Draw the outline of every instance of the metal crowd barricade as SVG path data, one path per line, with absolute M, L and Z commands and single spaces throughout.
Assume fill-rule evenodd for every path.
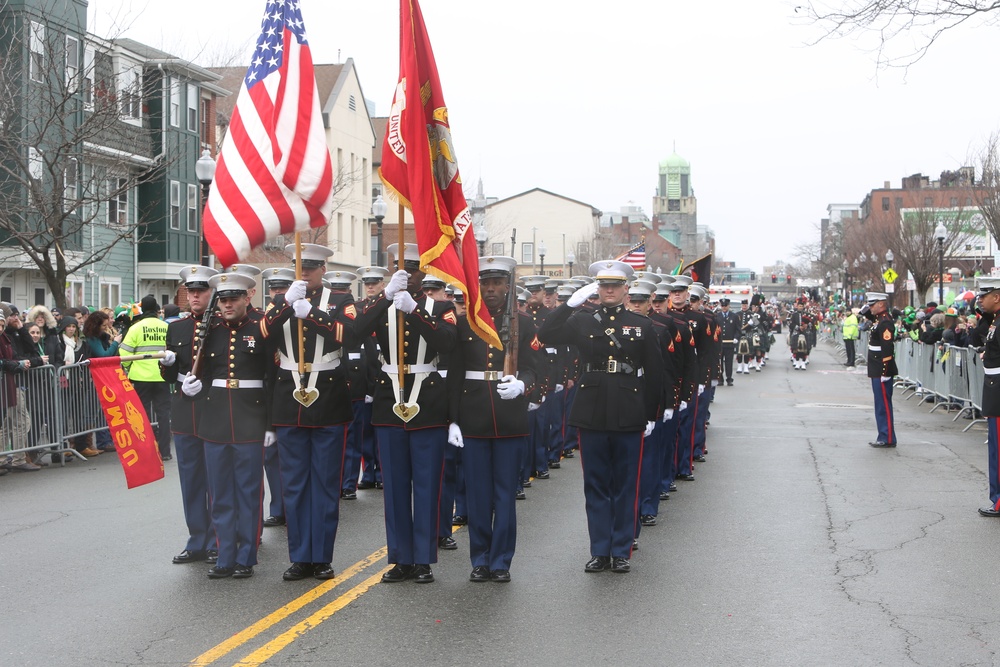
M 58 382 L 55 368 L 50 364 L 13 373 L 0 373 L 0 408 L 2 415 L 0 422 L 0 439 L 3 457 L 33 451 L 50 450 L 54 453 L 69 453 L 79 455 L 64 443 L 64 428 L 63 401 L 65 397 Z
M 59 370 L 59 383 L 66 390 L 63 402 L 64 426 L 63 438 L 67 440 L 99 432 L 108 428 L 94 383 L 86 363 L 64 365 Z
M 974 410 L 972 422 L 963 429 L 963 433 L 977 423 L 985 423 L 987 420 L 982 415 L 983 386 L 985 377 L 984 369 L 981 358 L 974 348 L 967 348 L 967 362 L 966 366 L 969 386 L 970 403 Z

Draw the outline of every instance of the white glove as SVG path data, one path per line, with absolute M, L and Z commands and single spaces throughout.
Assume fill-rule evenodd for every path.
M 312 305 L 310 301 L 304 298 L 291 303 L 295 316 L 300 319 L 306 319 L 309 315 L 312 309 Z
M 406 290 L 409 274 L 405 270 L 400 270 L 393 274 L 393 275 L 386 286 L 385 293 L 387 299 L 394 299 L 396 293 L 405 292 Z
M 369 395 L 365 395 L 364 400 L 365 404 L 369 404 L 373 403 L 373 396 Z
M 537 403 L 533 403 L 529 402 L 528 407 L 528 411 L 530 412 L 531 411 L 538 410 L 540 406 L 541 405 Z
M 892 381 L 894 379 L 891 377 L 882 377 L 880 381 L 884 383 Z
M 686 410 L 688 407 L 688 403 L 683 401 L 682 401 L 679 406 L 679 410 L 682 411 Z
M 189 397 L 195 396 L 201 392 L 203 386 L 201 380 L 193 375 L 187 375 L 182 383 L 181 389 L 184 394 Z
M 554 393 L 558 393 L 562 391 L 565 388 L 563 384 L 556 384 L 554 388 Z
M 705 385 L 701 384 L 699 384 L 697 388 L 697 393 L 699 396 L 702 395 L 705 389 Z
M 567 305 L 572 308 L 577 308 L 587 301 L 590 296 L 597 293 L 598 287 L 598 283 L 594 282 L 595 283 L 590 283 L 578 289 L 567 301 Z
M 644 433 L 644 437 L 649 437 L 651 434 L 655 426 L 655 421 L 648 421 Z
M 306 296 L 307 288 L 307 282 L 300 280 L 292 282 L 285 294 L 286 302 L 292 305 Z
M 176 361 L 176 353 L 170 350 L 166 350 L 164 353 L 164 357 L 160 360 L 161 365 L 169 367 L 173 365 Z
M 263 444 L 265 448 L 270 447 L 276 444 L 277 440 L 276 433 L 273 431 L 265 431 L 264 437 Z
M 674 414 L 674 410 L 669 409 L 664 411 L 662 420 L 664 424 L 665 423 L 671 420 Z
M 458 448 L 464 448 L 464 439 L 459 425 L 455 423 L 450 423 L 448 429 L 448 443 Z
M 393 298 L 393 303 L 396 309 L 408 314 L 413 312 L 417 308 L 417 304 L 411 295 L 405 291 L 399 291 Z
M 525 386 L 523 381 L 519 380 L 514 375 L 507 375 L 502 377 L 497 386 L 497 392 L 501 399 L 506 400 L 513 399 L 524 393 Z
M 711 380 L 710 385 L 714 388 L 718 386 L 719 382 L 718 380 Z

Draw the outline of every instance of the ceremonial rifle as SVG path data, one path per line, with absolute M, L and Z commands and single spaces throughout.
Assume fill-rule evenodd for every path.
M 196 326 L 195 342 L 198 348 L 193 358 L 192 363 L 191 374 L 196 377 L 200 377 L 202 372 L 204 345 L 214 312 L 217 306 L 219 298 L 218 290 L 214 290 L 208 306 L 202 316 L 201 320 Z

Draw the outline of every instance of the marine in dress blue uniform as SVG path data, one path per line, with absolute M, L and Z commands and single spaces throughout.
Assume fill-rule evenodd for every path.
M 1000 337 L 996 333 L 996 316 L 1000 309 L 1000 278 L 979 278 L 978 306 L 981 312 L 980 318 L 969 343 L 981 349 L 984 371 L 982 402 L 982 414 L 987 419 L 988 429 L 988 464 L 987 468 L 989 504 L 977 510 L 982 517 L 1000 518 L 1000 453 L 998 453 L 998 417 L 1000 417 Z
M 536 380 L 534 366 L 537 356 L 531 346 L 535 333 L 529 315 L 518 312 L 518 367 L 516 375 L 505 374 L 504 367 L 511 341 L 511 319 L 507 302 L 511 274 L 517 262 L 511 257 L 492 256 L 480 258 L 480 284 L 482 297 L 499 329 L 503 350 L 490 346 L 472 331 L 467 318 L 460 318 L 458 325 L 458 346 L 451 355 L 448 380 L 450 410 L 449 443 L 462 449 L 462 462 L 466 483 L 471 570 L 470 581 L 483 582 L 491 580 L 501 583 L 510 582 L 510 568 L 516 545 L 516 491 L 519 480 L 520 453 L 528 436 L 528 397 Z
M 589 271 L 597 282 L 582 288 L 547 318 L 537 335 L 545 345 L 574 344 L 579 348 L 583 369 L 570 420 L 579 430 L 591 556 L 584 568 L 586 572 L 598 572 L 608 569 L 620 573 L 628 572 L 637 516 L 639 468 L 644 437 L 652 432 L 662 394 L 663 368 L 657 336 L 649 319 L 627 310 L 624 303 L 632 268 L 623 262 L 610 260 L 593 263 Z M 600 303 L 593 314 L 577 310 L 588 296 L 596 292 Z
M 869 292 L 866 296 L 868 307 L 865 315 L 875 323 L 870 333 L 867 357 L 867 371 L 872 385 L 878 436 L 876 440 L 869 443 L 873 448 L 895 448 L 897 443 L 892 401 L 893 389 L 893 379 L 898 373 L 894 352 L 895 325 L 887 307 L 887 293 Z
M 366 361 L 368 368 L 368 390 L 362 408 L 362 424 L 361 441 L 362 463 L 361 478 L 358 484 L 358 489 L 382 489 L 383 485 L 381 470 L 372 422 L 372 406 L 375 383 L 380 367 L 377 345 L 374 334 L 364 339 L 363 345 L 367 353 Z M 358 311 L 362 310 L 382 293 L 389 271 L 385 267 L 359 267 L 358 272 L 365 290 L 365 299 L 358 306 Z
M 217 556 L 217 540 L 212 524 L 205 459 L 204 444 L 196 431 L 204 403 L 203 397 L 188 397 L 180 391 L 181 384 L 191 370 L 193 359 L 201 343 L 197 328 L 211 300 L 210 278 L 218 273 L 216 269 L 203 266 L 187 266 L 178 273 L 186 289 L 192 316 L 168 323 L 166 344 L 167 356 L 160 364 L 161 375 L 174 389 L 171 399 L 171 430 L 175 448 L 184 515 L 189 534 L 185 549 L 172 560 L 178 564 L 207 560 L 213 563 Z
M 450 352 L 457 342 L 457 320 L 453 305 L 447 301 L 429 301 L 421 294 L 420 283 L 424 275 L 420 268 L 418 251 L 414 244 L 405 244 L 404 257 L 405 271 L 397 271 L 390 280 L 383 294 L 367 305 L 356 321 L 357 334 L 362 337 L 375 333 L 384 363 L 374 392 L 373 416 L 383 473 L 388 561 L 395 566 L 383 575 L 382 582 L 391 583 L 412 579 L 418 583 L 428 583 L 434 580 L 431 564 L 437 563 L 439 506 L 444 454 L 447 436 L 448 410 L 445 380 L 437 373 L 438 354 Z M 419 406 L 418 412 L 407 422 L 393 411 L 401 406 Z M 404 359 L 398 360 L 398 338 L 401 334 L 404 341 Z M 397 331 L 399 310 L 404 313 L 403 331 Z M 399 362 L 403 364 L 403 386 L 399 388 Z M 386 249 L 389 254 L 398 256 L 398 244 Z
M 197 433 L 203 438 L 212 518 L 218 540 L 218 561 L 208 572 L 209 578 L 250 578 L 256 565 L 262 517 L 264 438 L 271 424 L 265 387 L 271 368 L 258 314 L 247 312 L 251 302 L 247 292 L 256 284 L 251 277 L 237 273 L 223 273 L 212 277 L 208 283 L 218 292 L 219 317 L 214 320 L 205 338 L 203 357 L 204 365 L 203 380 L 190 375 L 182 382 L 181 392 L 190 397 L 204 394 L 204 407 L 200 415 Z
M 685 409 L 681 410 L 678 426 L 678 439 L 675 454 L 675 479 L 694 481 L 693 460 L 698 428 L 697 423 L 704 391 L 710 380 L 710 348 L 712 344 L 709 337 L 707 322 L 702 314 L 691 308 L 689 290 L 692 282 L 689 276 L 676 276 L 671 288 L 671 311 L 674 316 L 686 320 L 695 352 L 695 367 L 691 397 Z
M 321 580 L 336 577 L 331 564 L 339 520 L 339 506 L 347 428 L 353 416 L 346 377 L 342 364 L 343 350 L 354 343 L 353 321 L 356 311 L 353 305 L 344 306 L 331 316 L 329 309 L 332 293 L 321 285 L 327 258 L 333 253 L 329 248 L 313 244 L 302 244 L 302 280 L 293 282 L 285 294 L 277 295 L 260 323 L 275 364 L 271 410 L 279 457 L 291 565 L 283 574 L 284 580 L 293 581 L 311 576 Z M 305 372 L 300 376 L 298 362 L 298 320 L 304 321 Z M 295 245 L 288 245 L 285 251 L 295 257 Z

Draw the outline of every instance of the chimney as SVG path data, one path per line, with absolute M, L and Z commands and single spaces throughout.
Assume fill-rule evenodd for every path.
M 882 189 L 891 189 L 891 182 L 887 180 L 888 181 L 884 181 L 884 188 Z
M 623 215 L 621 219 L 626 232 L 626 238 L 628 243 L 632 243 L 632 233 L 631 224 L 627 215 Z

